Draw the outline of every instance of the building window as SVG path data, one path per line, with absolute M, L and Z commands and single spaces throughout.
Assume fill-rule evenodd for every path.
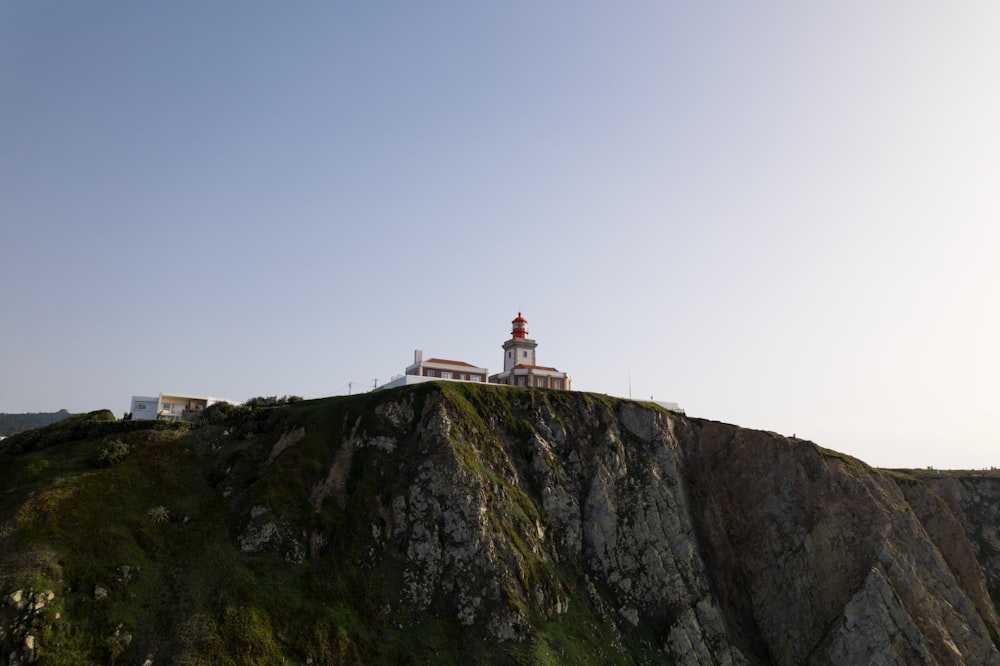
M 545 387 L 545 379 L 542 377 L 537 377 L 536 380 L 536 386 L 539 387 Z
M 452 372 L 448 371 L 442 371 L 441 376 L 441 378 L 446 379 L 452 379 L 453 377 Z
M 146 409 L 146 405 L 144 403 L 140 403 L 136 405 L 136 409 L 139 410 L 144 410 Z
M 554 379 L 552 388 L 558 389 L 562 389 L 562 381 L 559 379 Z
M 519 386 L 524 386 L 526 385 L 525 378 L 526 377 L 518 377 L 517 384 Z
M 482 381 L 481 376 L 476 374 L 472 374 L 474 375 L 470 375 L 469 379 L 472 381 L 478 382 Z
M 425 372 L 426 372 L 426 376 L 430 377 L 434 377 L 434 370 L 427 369 Z

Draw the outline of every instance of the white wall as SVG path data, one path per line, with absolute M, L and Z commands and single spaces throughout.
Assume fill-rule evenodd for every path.
M 159 398 L 147 396 L 132 396 L 130 413 L 131 412 L 133 419 L 146 420 L 156 419 L 159 408 Z

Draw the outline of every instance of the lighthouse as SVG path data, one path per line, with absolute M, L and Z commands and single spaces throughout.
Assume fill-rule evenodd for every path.
M 509 373 L 517 364 L 535 366 L 535 350 L 538 342 L 527 338 L 528 332 L 527 326 L 528 322 L 519 311 L 518 316 L 512 320 L 511 338 L 503 343 L 504 355 L 504 371 Z
M 568 374 L 553 367 L 539 366 L 536 362 L 536 349 L 538 344 L 535 340 L 528 338 L 528 322 L 519 311 L 517 317 L 512 320 L 511 337 L 503 343 L 504 357 L 504 371 L 489 377 L 489 382 L 509 385 L 540 388 L 570 389 L 570 378 Z

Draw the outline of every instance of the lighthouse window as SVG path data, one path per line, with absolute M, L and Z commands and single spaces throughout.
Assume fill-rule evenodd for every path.
M 525 359 L 528 355 L 528 351 L 524 350 L 526 351 L 523 351 L 523 357 L 525 357 Z

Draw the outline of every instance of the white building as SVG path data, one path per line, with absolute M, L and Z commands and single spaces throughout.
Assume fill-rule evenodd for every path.
M 384 389 L 437 380 L 485 382 L 507 385 L 570 390 L 572 381 L 568 374 L 553 367 L 536 365 L 536 353 L 537 341 L 527 338 L 527 321 L 520 313 L 512 322 L 511 338 L 503 343 L 504 354 L 504 371 L 490 376 L 487 369 L 464 362 L 437 358 L 423 359 L 423 353 L 420 349 L 414 351 L 414 362 L 406 368 L 404 374 L 393 377 L 391 381 L 377 388 Z
M 504 357 L 504 370 L 489 377 L 488 381 L 492 383 L 521 386 L 570 390 L 572 381 L 568 374 L 553 367 L 536 365 L 536 353 L 537 341 L 528 338 L 527 321 L 520 312 L 512 322 L 511 338 L 503 343 Z
M 163 419 L 167 420 L 190 421 L 194 420 L 200 412 L 210 405 L 222 402 L 233 404 L 240 404 L 236 402 L 220 398 L 173 393 L 162 393 L 157 396 L 132 396 L 130 413 L 133 419 L 146 420 Z
M 418 349 L 414 351 L 414 362 L 406 368 L 403 375 L 397 376 L 387 383 L 379 388 L 384 389 L 424 382 L 442 380 L 459 381 L 486 382 L 488 370 L 465 362 L 435 358 L 423 359 L 423 351 Z

